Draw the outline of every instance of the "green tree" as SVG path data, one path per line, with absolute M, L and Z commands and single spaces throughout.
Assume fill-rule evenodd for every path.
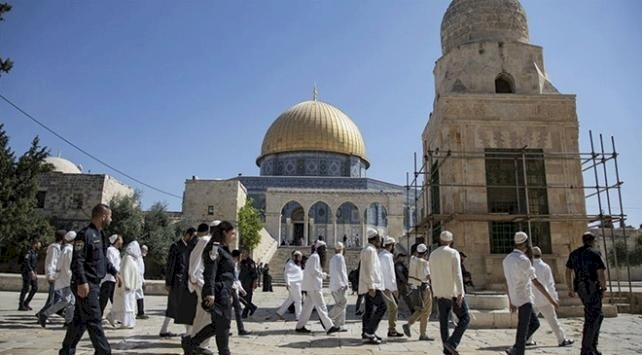
M 168 216 L 166 203 L 156 202 L 145 214 L 144 219 L 143 236 L 139 239 L 139 243 L 147 245 L 149 252 L 147 257 L 146 264 L 150 272 L 150 276 L 160 276 L 165 265 L 170 246 L 177 239 L 177 230 Z
M 8 73 L 11 69 L 13 66 L 13 62 L 8 58 L 2 59 L 4 58 L 0 58 L 0 72 Z M 3 15 L 8 12 L 12 9 L 11 5 L 7 3 L 0 3 L 0 21 L 4 21 L 4 19 Z
M 39 137 L 34 138 L 28 151 L 18 158 L 9 146 L 9 138 L 4 129 L 4 125 L 0 123 L 0 244 L 5 248 L 0 259 L 4 261 L 10 260 L 24 247 L 28 244 L 27 239 L 34 236 L 41 236 L 50 237 L 53 233 L 53 228 L 47 219 L 36 212 L 36 197 L 38 190 L 38 182 L 40 174 L 50 171 L 52 166 L 44 161 L 48 154 L 47 148 L 40 146 Z
M 238 216 L 238 228 L 240 249 L 252 251 L 257 247 L 260 242 L 260 235 L 259 233 L 263 226 L 259 216 L 259 210 L 253 207 L 251 199 L 247 199 L 245 205 L 239 209 Z
M 136 191 L 133 195 L 117 196 L 112 199 L 109 204 L 112 211 L 112 222 L 108 230 L 109 234 L 117 233 L 123 236 L 125 242 L 128 242 L 137 238 L 142 235 L 143 231 L 144 217 L 144 213 L 141 208 L 140 197 L 140 192 Z

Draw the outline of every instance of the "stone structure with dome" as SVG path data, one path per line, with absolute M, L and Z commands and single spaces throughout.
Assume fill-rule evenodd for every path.
M 313 100 L 301 102 L 285 110 L 271 125 L 266 133 L 256 163 L 260 169 L 260 176 L 240 176 L 225 180 L 205 180 L 194 178 L 186 181 L 183 203 L 183 217 L 191 222 L 223 218 L 236 220 L 236 213 L 247 198 L 251 198 L 255 207 L 261 211 L 265 224 L 264 236 L 268 236 L 279 246 L 308 245 L 322 235 L 331 247 L 337 242 L 346 240 L 349 247 L 359 247 L 364 245 L 366 227 L 375 227 L 385 234 L 398 237 L 404 233 L 403 222 L 404 193 L 405 189 L 401 186 L 365 177 L 370 164 L 366 155 L 366 146 L 357 125 L 343 112 L 331 104 L 317 100 L 316 91 Z
M 91 218 L 91 210 L 98 203 L 109 203 L 115 196 L 130 196 L 134 194 L 134 190 L 111 176 L 104 174 L 95 174 L 83 172 L 81 167 L 68 160 L 58 156 L 49 156 L 44 160 L 52 166 L 52 171 L 40 175 L 38 191 L 36 197 L 36 208 L 38 212 L 50 219 L 57 228 L 78 229 L 85 226 Z
M 506 253 L 512 250 L 512 237 L 517 230 L 527 231 L 534 245 L 539 245 L 557 277 L 561 279 L 569 250 L 580 243 L 579 239 L 587 224 L 581 165 L 579 157 L 578 130 L 575 95 L 560 94 L 546 75 L 542 47 L 530 43 L 526 13 L 518 0 L 452 0 L 445 14 L 441 26 L 442 55 L 434 65 L 435 95 L 433 108 L 422 136 L 425 162 L 428 169 L 424 195 L 425 213 L 417 230 L 436 241 L 441 230 L 448 229 L 454 233 L 457 247 L 468 255 L 466 264 L 479 286 L 503 285 L 504 279 L 501 263 Z

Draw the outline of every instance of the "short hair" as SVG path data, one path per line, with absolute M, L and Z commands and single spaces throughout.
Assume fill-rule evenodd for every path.
M 100 217 L 107 213 L 107 212 L 111 210 L 109 206 L 103 203 L 98 203 L 92 210 L 92 218 L 95 218 Z
M 197 232 L 200 233 L 209 232 L 210 227 L 209 226 L 209 225 L 205 223 L 200 223 L 197 228 Z
M 55 241 L 59 242 L 60 241 L 64 240 L 64 237 L 67 232 L 66 230 L 62 229 L 58 229 L 55 233 Z
M 189 227 L 185 232 L 184 234 L 186 235 L 190 235 L 196 232 L 196 229 L 193 227 Z
M 595 235 L 591 232 L 585 232 L 582 236 L 582 240 L 584 244 L 590 243 L 596 239 Z
M 241 253 L 238 249 L 236 249 L 232 251 L 232 256 L 236 258 L 236 257 L 240 257 Z

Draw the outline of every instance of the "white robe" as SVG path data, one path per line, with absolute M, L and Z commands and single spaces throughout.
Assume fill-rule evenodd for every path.
M 107 319 L 113 324 L 120 322 L 122 327 L 133 328 L 136 323 L 136 290 L 142 287 L 142 279 L 139 272 L 137 259 L 134 255 L 140 256 L 140 250 L 137 242 L 133 241 L 128 245 L 125 256 L 122 259 L 120 267 L 120 273 L 123 280 L 121 287 L 116 287 L 114 294 L 114 302 L 110 313 Z M 133 249 L 138 248 L 138 255 Z

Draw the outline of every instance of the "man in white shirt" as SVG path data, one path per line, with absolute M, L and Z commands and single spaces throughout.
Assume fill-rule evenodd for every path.
M 284 319 L 284 315 L 285 313 L 292 303 L 294 303 L 295 313 L 295 318 L 297 321 L 300 319 L 302 304 L 301 284 L 303 279 L 303 271 L 301 267 L 302 253 L 296 250 L 292 252 L 290 260 L 289 259 L 284 268 L 284 279 L 288 293 L 288 297 L 284 301 L 276 312 L 277 317 Z
M 528 241 L 528 235 L 523 232 L 517 232 L 514 237 L 515 249 L 503 259 L 503 268 L 507 285 L 510 308 L 511 312 L 518 310 L 518 323 L 515 342 L 514 346 L 505 352 L 510 355 L 523 355 L 525 351 L 526 340 L 536 331 L 539 326 L 539 321 L 533 311 L 533 299 L 532 284 L 536 287 L 555 308 L 558 308 L 558 303 L 549 293 L 536 277 L 535 270 L 532 265 L 530 260 L 526 254 L 530 248 Z
M 101 281 L 99 299 L 101 310 L 101 314 L 104 314 L 108 299 L 113 304 L 114 291 L 116 283 L 116 279 L 112 274 L 107 274 Z M 120 253 L 123 243 L 123 237 L 117 234 L 112 234 L 109 238 L 110 245 L 107 250 L 106 257 L 112 264 L 116 270 L 120 271 L 121 257 Z
M 420 321 L 420 333 L 419 340 L 424 341 L 432 341 L 435 339 L 426 335 L 428 319 L 432 310 L 432 293 L 430 287 L 430 277 L 431 273 L 427 258 L 427 246 L 421 242 L 416 248 L 415 253 L 411 258 L 409 265 L 409 270 L 408 281 L 409 285 L 412 290 L 420 289 L 423 297 L 423 307 L 414 310 L 407 323 L 402 326 L 405 335 L 411 337 L 410 327 L 418 320 Z
M 58 260 L 61 252 L 61 245 L 63 242 L 64 237 L 67 231 L 62 229 L 55 232 L 55 241 L 47 247 L 44 270 L 45 272 L 45 276 L 49 284 L 48 295 L 47 299 L 41 310 L 36 313 L 36 317 L 40 318 L 40 314 L 57 302 L 61 295 L 55 293 L 55 289 L 54 285 Z
M 330 283 L 329 288 L 332 293 L 335 303 L 329 313 L 329 317 L 333 320 L 334 324 L 342 329 L 345 324 L 347 302 L 346 293 L 348 286 L 348 280 L 347 269 L 344 256 L 344 244 L 338 241 L 335 246 L 336 254 L 330 259 L 329 266 Z
M 433 294 L 437 301 L 439 312 L 440 332 L 445 354 L 459 354 L 456 350 L 467 327 L 470 321 L 468 309 L 464 297 L 464 289 L 462 272 L 460 264 L 460 252 L 451 247 L 453 240 L 453 234 L 449 231 L 443 231 L 440 235 L 439 247 L 430 254 L 429 262 L 432 273 L 431 279 L 432 283 Z M 448 326 L 451 310 L 453 311 L 459 320 L 451 336 Z
M 381 243 L 381 239 L 377 231 L 372 228 L 368 228 L 367 233 L 368 243 L 362 250 L 360 254 L 360 265 L 358 294 L 365 295 L 365 310 L 362 320 L 362 339 L 371 344 L 380 344 L 382 339 L 376 335 L 376 331 L 381 320 L 387 309 L 383 295 L 384 286 L 380 260 L 379 259 L 377 249 Z
M 396 331 L 396 323 L 398 316 L 398 305 L 395 297 L 397 294 L 397 284 L 393 256 L 396 241 L 393 237 L 386 236 L 383 240 L 383 245 L 379 252 L 378 256 L 380 260 L 382 274 L 384 286 L 383 297 L 386 304 L 388 315 L 388 338 L 395 337 L 403 337 L 403 334 Z
M 203 270 L 204 272 L 203 251 L 211 238 L 208 225 L 202 222 L 197 229 L 197 240 L 194 248 L 189 256 L 188 278 L 189 276 L 188 288 L 190 292 L 195 292 L 197 295 L 196 312 L 189 337 L 193 337 L 212 322 L 212 315 L 201 307 L 202 301 L 202 290 L 204 283 Z M 209 346 L 210 338 L 206 338 L 196 350 L 206 354 L 209 350 L 206 348 Z M 221 222 L 218 221 L 211 222 L 215 226 Z
M 301 333 L 311 333 L 305 326 L 311 314 L 313 308 L 315 308 L 322 324 L 328 335 L 329 334 L 340 331 L 338 327 L 334 325 L 333 321 L 329 318 L 325 301 L 322 292 L 322 282 L 328 275 L 322 271 L 322 266 L 325 262 L 326 252 L 326 243 L 321 240 L 317 240 L 315 244 L 315 252 L 307 259 L 303 272 L 302 289 L 307 295 L 298 321 L 294 331 Z
M 58 312 L 64 310 L 65 327 L 72 326 L 72 322 L 74 314 L 75 297 L 72 292 L 70 287 L 71 279 L 71 269 L 70 267 L 73 254 L 73 248 L 71 243 L 76 239 L 76 232 L 70 231 L 64 235 L 62 247 L 56 265 L 55 273 L 53 277 L 54 281 L 54 290 L 58 297 L 57 301 L 49 307 L 45 308 L 39 313 L 38 320 L 40 325 L 44 328 L 50 315 Z
M 553 332 L 556 335 L 559 347 L 570 345 L 574 343 L 573 339 L 566 338 L 565 334 L 557 318 L 555 308 L 551 305 L 543 294 L 537 289 L 534 290 L 534 314 L 541 313 L 547 321 Z M 541 259 L 542 255 L 541 249 L 536 246 L 533 249 L 533 266 L 535 270 L 536 277 L 554 299 L 559 302 L 559 298 L 556 290 L 554 278 L 550 266 Z M 531 336 L 526 343 L 535 343 Z

